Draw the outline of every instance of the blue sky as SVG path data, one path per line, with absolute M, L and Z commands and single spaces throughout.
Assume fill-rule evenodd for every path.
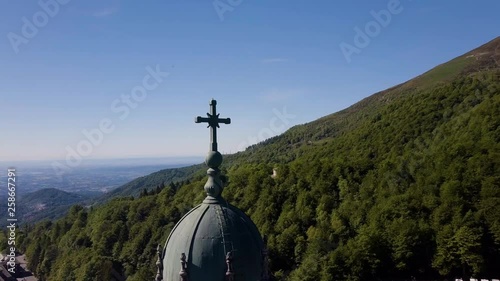
M 81 159 L 102 158 L 188 156 L 204 155 L 208 149 L 209 130 L 203 125 L 194 123 L 194 116 L 206 114 L 210 98 L 217 98 L 220 117 L 231 117 L 232 125 L 222 125 L 219 134 L 219 149 L 224 153 L 235 152 L 247 145 L 282 132 L 293 125 L 305 123 L 347 107 L 367 96 L 407 80 L 497 37 L 500 25 L 500 2 L 496 0 L 480 1 L 379 1 L 217 0 L 173 0 L 151 1 L 101 0 L 74 0 L 12 1 L 2 0 L 0 4 L 0 161 L 66 159 L 70 153 L 80 153 Z M 121 98 L 143 88 L 143 79 L 148 80 L 150 90 L 132 102 L 126 103 Z M 368 43 L 355 44 L 356 28 L 370 32 Z M 107 131 L 95 134 L 94 144 L 82 131 L 95 132 L 103 121 Z M 358 50 L 346 58 L 340 47 L 343 42 Z M 374 25 L 372 11 L 391 16 Z M 162 73 L 159 80 L 147 76 L 157 68 Z

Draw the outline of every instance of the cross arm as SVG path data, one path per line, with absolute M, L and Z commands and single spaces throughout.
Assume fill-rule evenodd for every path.
M 199 117 L 195 117 L 195 123 L 208 123 L 210 120 L 210 118 L 209 118 L 198 116 Z
M 205 117 L 197 116 L 199 117 L 195 117 L 195 123 L 211 123 L 211 122 L 215 121 L 218 123 L 226 124 L 230 124 L 231 123 L 231 119 L 229 118 L 218 118 L 218 115 L 215 120 L 212 118 L 214 117 Z
M 222 118 L 217 120 L 220 122 L 218 123 L 229 124 L 231 123 L 231 119 L 229 118 Z

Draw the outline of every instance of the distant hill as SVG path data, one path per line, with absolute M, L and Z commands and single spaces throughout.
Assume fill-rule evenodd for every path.
M 484 45 L 406 82 L 375 94 L 341 111 L 302 125 L 295 126 L 283 134 L 252 146 L 242 152 L 225 156 L 223 171 L 229 180 L 222 196 L 248 214 L 267 238 L 272 273 L 279 280 L 299 281 L 308 280 L 409 280 L 412 276 L 419 280 L 450 280 L 457 277 L 498 278 L 500 274 L 500 151 L 500 37 Z M 64 218 L 52 223 L 41 223 L 30 229 L 22 245 L 36 274 L 47 280 L 62 280 L 71 274 L 73 280 L 84 279 L 108 280 L 111 269 L 124 274 L 131 280 L 148 280 L 155 274 L 156 244 L 164 243 L 173 226 L 190 208 L 204 200 L 205 166 L 196 165 L 188 168 L 161 171 L 124 185 L 104 203 L 89 210 L 75 205 Z M 179 185 L 167 183 L 179 179 Z M 156 192 L 142 192 L 145 188 Z M 156 188 L 163 181 L 164 187 Z
M 146 176 L 140 177 L 109 192 L 95 199 L 97 203 L 102 203 L 117 197 L 126 197 L 130 196 L 137 197 L 144 189 L 148 190 L 152 190 L 159 186 L 163 187 L 171 183 L 175 183 L 191 179 L 196 175 L 200 176 L 204 175 L 201 173 L 203 165 L 199 164 L 185 167 L 161 170 L 150 174 Z
M 88 196 L 64 191 L 53 188 L 46 188 L 25 195 L 19 198 L 18 203 L 18 218 L 21 223 L 29 223 L 38 221 L 41 219 L 56 219 L 66 214 L 70 206 L 79 203 L 81 203 L 90 198 Z
M 44 162 L 36 163 L 40 166 L 29 167 L 41 177 L 31 177 L 28 181 L 25 174 L 23 178 L 25 187 L 29 185 L 39 192 L 23 190 L 28 194 L 18 194 L 18 203 L 22 207 L 17 215 L 21 218 L 20 223 L 35 223 L 41 220 L 58 218 L 66 213 L 73 204 L 80 204 L 88 207 L 103 203 L 115 197 L 139 196 L 144 189 L 150 190 L 164 184 L 177 183 L 192 177 L 190 166 L 183 167 L 184 163 L 192 163 L 196 161 L 194 157 L 176 158 L 145 159 L 124 159 L 94 160 L 70 174 L 65 175 L 64 181 L 42 179 L 53 169 L 44 167 Z M 61 202 L 54 206 L 44 203 L 40 204 L 36 201 L 49 199 L 54 198 L 54 202 Z M 127 181 L 142 174 L 152 174 L 147 177 L 139 177 L 126 184 L 122 184 L 114 189 L 110 187 Z M 0 206 L 0 211 L 7 212 L 7 206 Z M 152 173 L 151 171 L 159 170 L 163 167 L 171 167 Z M 55 190 L 61 192 L 65 191 L 65 194 L 56 194 Z M 0 221 L 0 226 L 4 226 L 7 222 Z M 106 189 L 111 189 L 106 194 L 102 191 Z M 21 205 L 26 204 L 26 209 Z M 6 195 L 6 189 L 2 195 Z M 27 212 L 24 217 L 23 212 Z M 51 188 L 43 188 L 47 186 Z

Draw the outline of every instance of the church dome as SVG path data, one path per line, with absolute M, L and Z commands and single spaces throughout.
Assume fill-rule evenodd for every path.
M 211 100 L 211 112 L 207 114 L 208 118 L 196 117 L 195 122 L 199 123 L 204 122 L 208 123 L 211 130 L 211 148 L 205 161 L 209 169 L 207 170 L 208 180 L 204 187 L 207 195 L 204 201 L 186 214 L 176 225 L 171 232 L 163 249 L 158 248 L 158 256 L 156 281 L 269 281 L 268 271 L 267 252 L 261 236 L 257 228 L 250 218 L 237 208 L 227 203 L 221 196 L 224 185 L 220 178 L 220 167 L 224 158 L 217 150 L 217 129 L 220 123 L 229 124 L 231 119 L 220 118 L 216 111 L 216 100 Z
M 183 268 L 181 257 L 185 256 L 185 269 L 188 281 L 221 281 L 226 280 L 226 274 L 234 274 L 234 280 L 249 281 L 257 281 L 263 279 L 264 248 L 262 239 L 255 225 L 246 215 L 235 207 L 222 200 L 216 203 L 202 203 L 194 208 L 181 219 L 172 231 L 166 243 L 163 256 L 163 280 L 179 280 L 179 275 Z

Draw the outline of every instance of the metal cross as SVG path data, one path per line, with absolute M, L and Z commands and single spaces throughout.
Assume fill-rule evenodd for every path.
M 219 124 L 221 123 L 226 124 L 230 124 L 231 122 L 230 118 L 219 118 L 219 114 L 217 114 L 216 109 L 216 104 L 217 104 L 216 100 L 212 99 L 210 102 L 210 113 L 206 113 L 208 117 L 203 117 L 199 116 L 195 118 L 195 123 L 208 123 L 207 129 L 209 127 L 211 128 L 210 133 L 211 147 L 211 151 L 216 151 L 218 150 L 217 145 L 217 128 L 220 128 Z

